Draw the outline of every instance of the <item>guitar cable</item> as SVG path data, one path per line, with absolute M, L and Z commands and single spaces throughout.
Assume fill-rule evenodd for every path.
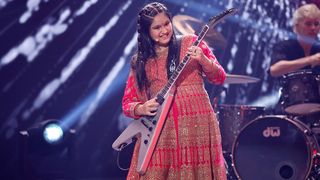
M 117 165 L 119 169 L 124 171 L 128 171 L 130 167 L 126 168 L 121 167 L 120 162 L 120 153 L 125 146 L 126 145 L 122 145 L 121 144 L 120 149 L 117 154 Z

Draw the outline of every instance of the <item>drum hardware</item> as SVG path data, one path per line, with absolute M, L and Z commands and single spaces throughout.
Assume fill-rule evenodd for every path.
M 225 164 L 227 176 L 227 180 L 238 180 L 233 169 L 235 168 L 233 168 L 232 159 L 232 154 L 229 152 L 223 151 L 223 155 L 225 160 Z
M 318 180 L 320 176 L 320 152 L 315 151 L 314 153 L 314 157 L 312 158 L 314 158 L 313 163 L 314 164 L 309 176 L 308 180 Z M 311 129 L 312 133 L 316 136 L 318 144 L 319 144 L 320 140 L 320 128 L 319 123 L 315 123 L 313 127 Z
M 313 122 L 313 127 L 319 127 L 320 125 L 319 121 L 314 123 Z
M 222 93 L 225 93 L 226 96 L 228 92 L 227 88 L 221 85 L 218 86 L 216 86 L 213 88 L 212 89 L 210 93 L 210 97 L 212 97 L 212 102 L 211 102 L 213 106 L 213 107 L 215 110 L 218 106 L 220 99 L 220 98 L 222 95 Z
M 320 113 L 312 113 L 314 114 L 301 115 L 297 116 L 296 114 L 296 116 L 292 115 L 287 115 L 287 117 L 294 120 L 299 121 L 303 123 L 309 127 L 312 131 L 316 130 L 317 132 L 317 128 L 320 128 Z
M 318 126 L 314 127 L 313 126 L 312 131 L 313 133 L 318 134 L 320 135 L 320 127 Z
M 313 131 L 308 129 L 306 129 L 303 131 L 307 136 L 311 136 L 314 135 Z
M 320 176 L 320 155 L 317 151 L 317 154 L 316 152 L 313 158 L 313 166 L 309 175 L 307 179 L 308 180 L 318 180 Z

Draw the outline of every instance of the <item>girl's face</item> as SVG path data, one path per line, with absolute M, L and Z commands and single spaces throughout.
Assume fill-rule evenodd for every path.
M 173 29 L 172 24 L 168 16 L 163 12 L 158 14 L 154 17 L 154 18 L 150 27 L 149 31 L 151 38 L 155 41 L 156 45 L 160 46 L 164 46 L 164 47 L 168 46 L 173 34 Z

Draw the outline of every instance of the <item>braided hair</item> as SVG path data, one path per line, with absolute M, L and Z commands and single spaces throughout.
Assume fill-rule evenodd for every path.
M 146 63 L 149 58 L 154 58 L 157 56 L 155 46 L 155 41 L 151 37 L 149 31 L 150 27 L 155 16 L 160 13 L 165 13 L 171 22 L 172 22 L 171 16 L 167 8 L 163 4 L 156 2 L 148 4 L 141 9 L 138 15 L 137 23 L 138 41 L 138 48 L 131 65 L 134 70 L 135 68 L 137 83 L 140 90 L 147 89 L 149 85 L 146 75 L 145 67 Z M 170 61 L 175 61 L 176 64 L 178 64 L 177 51 L 177 44 L 176 39 L 174 31 L 172 37 L 169 43 L 169 50 L 167 60 L 167 74 L 169 71 Z

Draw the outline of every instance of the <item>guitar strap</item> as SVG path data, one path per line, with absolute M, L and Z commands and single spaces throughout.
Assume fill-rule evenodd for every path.
M 175 56 L 172 58 L 171 58 L 169 67 L 168 71 L 167 75 L 168 73 L 168 79 L 169 79 L 174 71 L 175 71 L 176 67 L 178 67 L 180 59 L 180 54 L 181 46 L 182 36 L 180 35 L 178 36 L 177 37 L 177 41 L 176 39 L 177 45 L 177 47 Z

